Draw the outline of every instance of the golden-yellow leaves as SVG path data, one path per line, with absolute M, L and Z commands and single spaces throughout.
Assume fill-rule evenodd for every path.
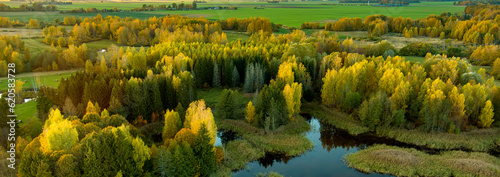
M 185 128 L 190 128 L 192 132 L 196 135 L 198 135 L 198 132 L 203 124 L 207 129 L 209 133 L 209 137 L 211 138 L 211 144 L 214 145 L 217 131 L 217 127 L 214 120 L 214 117 L 210 108 L 207 108 L 204 100 L 200 100 L 191 103 L 186 111 L 186 115 L 184 125 Z

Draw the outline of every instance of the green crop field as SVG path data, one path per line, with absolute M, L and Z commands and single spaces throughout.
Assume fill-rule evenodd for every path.
M 179 11 L 158 11 L 136 12 L 122 12 L 104 13 L 103 16 L 133 17 L 143 19 L 154 16 L 158 17 L 173 14 L 185 15 L 193 17 L 197 17 L 202 16 L 212 20 L 225 19 L 232 17 L 240 18 L 255 17 L 259 16 L 268 18 L 274 23 L 282 24 L 293 27 L 299 27 L 304 21 L 317 21 L 323 23 L 328 20 L 339 19 L 343 17 L 357 17 L 364 18 L 369 15 L 380 14 L 397 17 L 423 18 L 431 14 L 440 14 L 444 12 L 459 13 L 463 12 L 465 6 L 454 6 L 452 2 L 427 2 L 417 3 L 402 7 L 382 7 L 360 6 L 336 6 L 337 2 L 290 2 L 271 4 L 264 2 L 211 2 L 197 5 L 201 7 L 226 6 L 233 6 L 238 7 L 238 10 L 201 10 Z M 96 13 L 64 14 L 57 12 L 0 12 L 0 16 L 5 16 L 24 21 L 34 18 L 47 22 L 53 22 L 55 18 L 63 19 L 65 16 L 88 17 L 96 16 Z M 152 4 L 154 5 L 165 4 L 169 5 L 174 2 L 154 3 L 143 2 L 139 3 L 75 3 L 72 5 L 62 5 L 58 6 L 60 10 L 68 10 L 76 8 L 82 8 L 95 7 L 98 9 L 110 9 L 114 7 L 124 10 L 128 10 L 137 7 L 142 7 L 143 4 Z M 4 4 L 12 6 L 17 6 L 21 3 L 12 3 L 8 2 Z M 263 9 L 253 9 L 258 6 L 263 6 Z M 191 2 L 185 2 L 186 4 Z

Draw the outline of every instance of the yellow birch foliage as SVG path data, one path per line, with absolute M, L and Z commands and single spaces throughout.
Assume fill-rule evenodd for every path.
M 43 135 L 42 142 L 42 148 L 45 152 L 49 151 L 66 150 L 68 151 L 74 146 L 78 143 L 78 133 L 75 127 L 71 123 L 71 122 L 63 118 L 59 110 L 58 109 L 54 110 L 51 109 L 49 115 Z
M 389 95 L 392 95 L 394 92 L 397 86 L 404 80 L 404 76 L 402 72 L 398 69 L 397 69 L 392 68 L 385 71 L 382 77 L 379 81 L 379 88 L 384 91 Z
M 254 122 L 255 118 L 255 108 L 252 103 L 251 101 L 250 101 L 247 106 L 245 113 L 246 113 L 246 118 L 247 122 L 251 124 L 252 123 Z
M 180 128 L 183 128 L 180 126 L 182 126 L 179 114 L 176 112 L 172 110 L 167 110 L 165 114 L 165 126 L 163 132 L 163 139 L 172 139 L 177 133 Z
M 391 105 L 392 109 L 395 110 L 401 110 L 406 111 L 408 104 L 407 104 L 410 98 L 410 93 L 412 90 L 411 84 L 409 82 L 401 81 L 399 85 L 396 88 L 394 93 L 390 98 L 392 104 Z
M 324 105 L 331 106 L 333 105 L 335 101 L 334 98 L 335 80 L 335 76 L 337 75 L 337 71 L 335 70 L 328 70 L 328 71 L 323 79 L 323 86 L 321 92 L 322 101 Z
M 485 107 L 482 109 L 481 114 L 479 117 L 478 127 L 486 128 L 490 127 L 494 120 L 493 118 L 494 114 L 494 109 L 490 100 L 486 101 Z
M 211 144 L 214 145 L 217 131 L 217 127 L 214 120 L 214 117 L 210 108 L 207 108 L 204 100 L 198 100 L 200 101 L 195 101 L 190 104 L 188 109 L 186 111 L 186 116 L 184 124 L 185 129 L 186 128 L 190 128 L 192 132 L 196 135 L 198 135 L 198 131 L 199 131 L 202 125 L 205 125 L 209 133 L 209 135 L 211 139 Z
M 302 84 L 294 83 L 290 86 L 288 83 L 285 87 L 283 91 L 284 99 L 285 97 L 288 112 L 290 121 L 293 122 L 294 120 L 292 116 L 299 113 L 300 111 L 301 102 L 302 92 Z
M 20 80 L 15 80 L 15 86 L 14 90 L 15 88 L 15 93 L 18 94 L 22 91 L 22 88 L 25 82 L 24 82 Z
M 291 84 L 294 82 L 293 63 L 283 62 L 279 67 L 277 78 L 282 80 L 287 84 Z
M 453 117 L 460 119 L 464 118 L 465 114 L 465 97 L 464 95 L 459 93 L 457 87 L 454 87 L 451 91 L 449 95 L 449 98 L 451 102 L 452 107 L 451 108 L 450 116 Z

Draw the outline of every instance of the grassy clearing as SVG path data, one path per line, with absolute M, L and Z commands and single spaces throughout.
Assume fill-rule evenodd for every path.
M 461 151 L 455 151 L 447 152 L 437 155 L 430 155 L 417 150 L 384 145 L 377 145 L 346 156 L 345 159 L 348 165 L 363 172 L 370 173 L 374 172 L 394 175 L 399 176 L 500 176 L 500 159 L 485 153 L 478 153 L 476 152 L 468 153 Z
M 35 77 L 38 76 L 41 84 L 46 86 L 53 87 L 57 87 L 61 79 L 62 78 L 66 78 L 77 71 L 79 70 L 77 69 L 73 70 L 59 71 L 41 72 L 27 73 L 17 74 L 15 79 L 25 81 L 24 86 L 23 84 L 23 89 L 27 89 L 32 88 L 32 81 L 36 82 L 36 81 Z M 6 91 L 8 88 L 8 79 L 5 77 L 1 78 L 0 79 L 0 91 Z
M 14 36 L 15 35 L 20 35 L 18 36 L 24 38 L 27 37 L 41 37 L 43 36 L 43 32 L 42 29 L 36 29 L 18 28 L 1 28 L 0 33 L 0 35 L 10 35 Z
M 338 111 L 329 109 L 323 105 L 312 102 L 302 104 L 301 111 L 304 113 L 308 113 L 315 117 L 319 120 L 329 124 L 333 125 L 338 128 L 348 131 L 352 135 L 357 135 L 369 132 L 369 128 L 362 126 L 360 122 L 356 120 L 350 118 L 348 114 Z
M 116 41 L 112 41 L 108 39 L 103 39 L 103 40 L 88 42 L 89 43 L 85 43 L 88 49 L 91 50 L 95 51 L 97 50 L 106 49 L 113 44 L 119 46 L 121 46 L 116 43 Z
M 26 103 L 21 104 L 17 104 L 15 108 L 15 112 L 18 117 L 16 118 L 19 120 L 21 120 L 21 125 L 29 118 L 33 116 L 34 116 L 37 111 L 36 104 L 37 106 L 37 102 L 35 101 L 31 101 Z
M 248 35 L 244 32 L 227 31 L 223 31 L 225 34 L 226 32 L 228 42 L 235 41 L 239 39 L 243 41 L 244 42 L 246 41 L 251 37 Z
M 35 57 L 37 57 L 39 53 L 40 53 L 44 50 L 47 50 L 51 48 L 51 46 L 47 45 L 42 42 L 43 38 L 29 38 L 27 39 L 23 39 L 23 40 L 25 43 L 25 47 L 30 49 L 31 54 L 32 58 Z
M 220 97 L 224 89 L 222 88 L 213 88 L 209 90 L 197 90 L 197 95 L 198 99 L 204 99 L 206 103 L 207 106 L 212 108 L 212 109 L 216 108 L 217 103 L 220 101 Z M 239 89 L 238 92 L 239 93 L 236 99 L 237 101 L 236 105 L 237 104 L 240 106 L 246 106 L 247 103 L 253 98 L 251 97 L 246 97 L 241 89 Z

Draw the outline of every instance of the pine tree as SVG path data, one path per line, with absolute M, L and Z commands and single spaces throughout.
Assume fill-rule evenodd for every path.
M 57 161 L 55 165 L 55 176 L 60 177 L 74 176 L 78 176 L 79 175 L 78 166 L 78 160 L 74 155 L 70 154 L 64 154 L 66 155 L 62 155 Z
M 168 150 L 164 148 L 160 148 L 158 151 L 158 153 L 157 158 L 153 159 L 154 161 L 154 171 L 156 175 L 163 177 L 172 176 L 176 175 L 174 173 L 172 162 L 173 164 L 172 155 L 169 150 Z
M 255 64 L 255 84 L 253 84 L 257 87 L 254 89 L 258 89 L 264 86 L 264 69 L 262 65 L 260 64 Z
M 220 73 L 218 64 L 216 63 L 218 62 L 214 62 L 213 73 L 213 81 L 212 86 L 216 88 L 220 87 L 221 85 Z
M 239 84 L 240 80 L 240 76 L 236 67 L 236 66 L 233 67 L 232 76 L 232 82 L 231 86 L 233 87 L 237 87 Z
M 178 111 L 180 118 L 181 122 L 184 122 L 185 118 L 186 110 L 179 101 L 176 108 L 175 109 L 177 113 Z
M 247 93 L 252 93 L 254 91 L 255 79 L 255 72 L 254 65 L 252 64 L 248 64 L 246 68 L 245 76 L 244 91 Z
M 180 142 L 181 145 L 184 158 L 183 165 L 185 169 L 187 176 L 195 176 L 195 175 L 197 171 L 197 161 L 194 154 L 193 150 L 188 142 Z
M 217 106 L 219 114 L 219 117 L 223 119 L 235 119 L 236 113 L 235 114 L 236 108 L 235 110 L 236 98 L 237 92 L 229 89 L 224 89 L 221 94 L 220 100 Z
M 45 122 L 45 119 L 46 121 L 50 109 L 53 105 L 53 102 L 45 95 L 43 91 L 41 93 L 40 91 L 37 100 L 37 106 L 38 118 L 39 118 L 41 122 Z
M 209 132 L 206 128 L 206 126 L 200 126 L 200 128 L 198 131 L 197 137 L 195 141 L 194 152 L 195 156 L 198 160 L 198 166 L 200 167 L 200 171 L 199 171 L 201 176 L 208 176 L 214 172 L 215 170 L 215 155 L 213 151 L 214 146 L 210 139 Z

